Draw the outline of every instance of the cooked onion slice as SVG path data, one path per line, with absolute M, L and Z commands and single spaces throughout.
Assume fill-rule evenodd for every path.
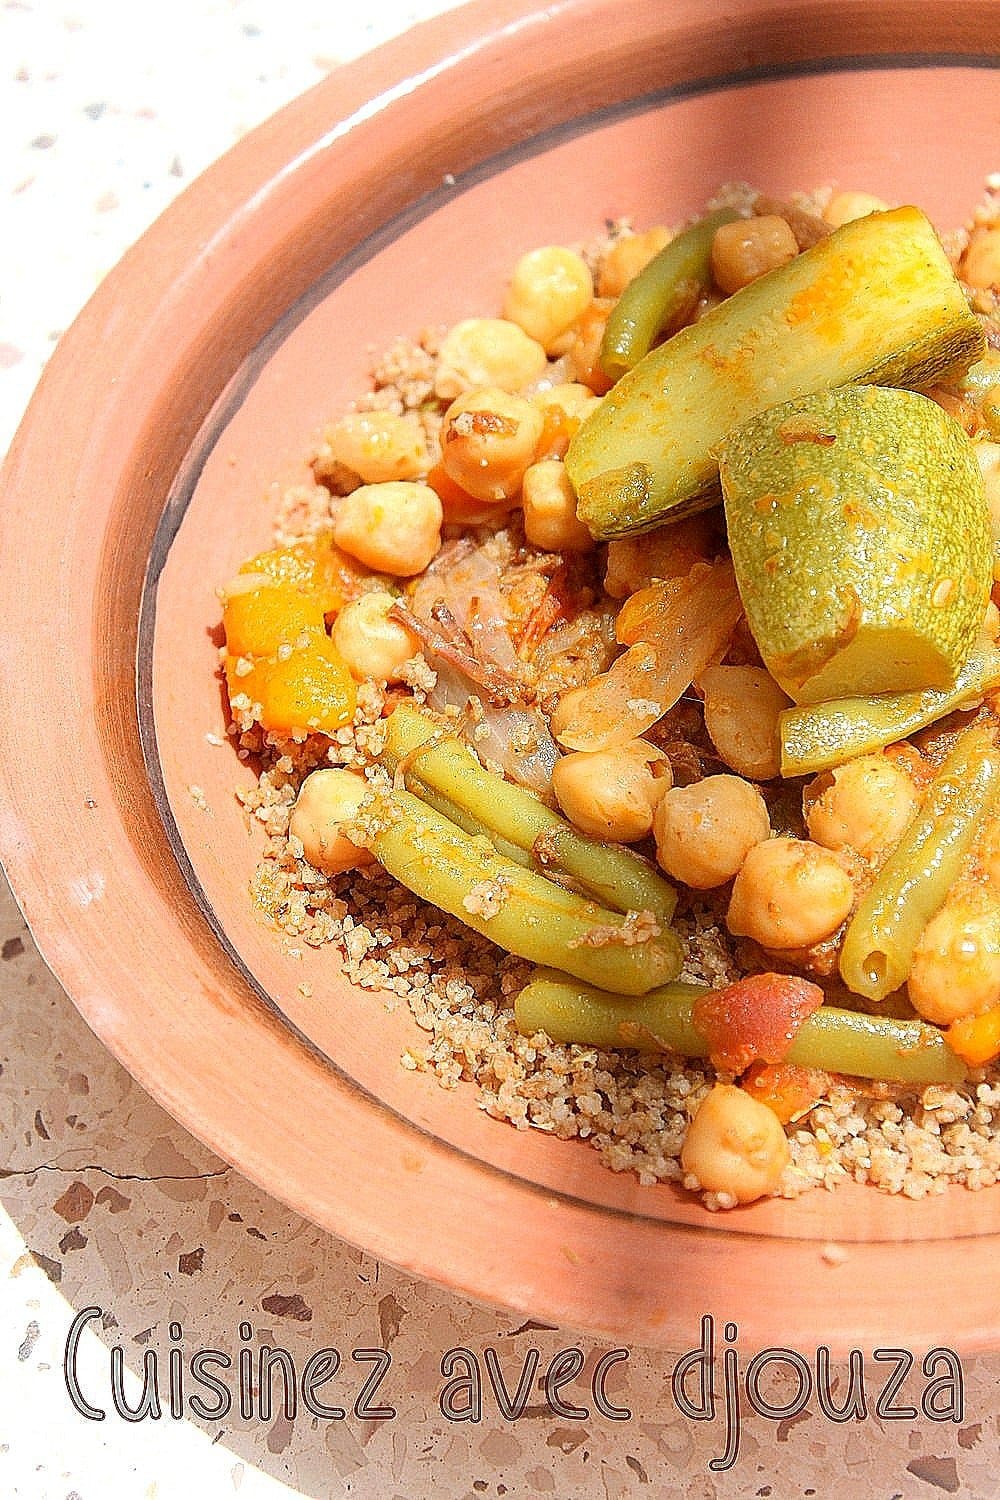
M 742 612 L 731 561 L 720 558 L 712 563 L 697 562 L 685 576 L 659 581 L 629 598 L 618 617 L 617 638 L 629 648 L 615 661 L 609 671 L 594 679 L 577 699 L 572 719 L 559 734 L 560 743 L 572 750 L 597 751 L 642 735 L 678 701 L 685 690 L 704 669 L 722 656 Z
M 439 711 L 455 707 L 468 717 L 462 726 L 463 735 L 483 761 L 500 767 L 511 779 L 541 795 L 547 802 L 552 800 L 551 783 L 552 769 L 560 754 L 542 715 L 535 709 L 524 705 L 492 701 L 458 666 L 429 652 L 428 659 L 437 676 L 436 684 L 427 695 L 428 704 Z

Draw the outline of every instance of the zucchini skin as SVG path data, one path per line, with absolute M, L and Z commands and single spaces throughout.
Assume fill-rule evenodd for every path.
M 958 423 L 930 398 L 912 391 L 855 384 L 769 408 L 730 436 L 718 451 L 729 541 L 748 624 L 770 674 L 797 704 L 827 702 L 851 696 L 950 690 L 976 643 L 992 584 L 992 544 L 983 478 L 972 444 Z
M 985 352 L 984 336 L 929 220 L 915 207 L 903 207 L 849 222 L 791 261 L 755 281 L 650 352 L 611 389 L 571 441 L 564 462 L 578 498 L 578 513 L 595 537 L 605 539 L 645 531 L 718 501 L 718 470 L 714 449 L 728 434 L 764 409 L 829 388 L 856 382 L 921 388 L 958 376 Z

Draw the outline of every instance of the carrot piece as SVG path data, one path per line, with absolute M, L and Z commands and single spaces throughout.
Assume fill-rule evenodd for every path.
M 323 630 L 324 614 L 318 594 L 304 591 L 299 587 L 268 582 L 266 575 L 257 575 L 261 580 L 260 586 L 228 593 L 222 616 L 230 655 L 248 657 L 275 655 L 283 644 L 292 645 L 304 631 Z M 249 583 L 253 575 L 244 575 Z
M 581 416 L 569 414 L 556 401 L 545 405 L 542 435 L 536 451 L 536 460 L 563 458 L 571 440 L 581 425 Z
M 318 631 L 300 648 L 284 659 L 271 656 L 254 661 L 249 672 L 236 670 L 240 659 L 229 656 L 226 671 L 230 696 L 245 695 L 260 706 L 260 723 L 265 729 L 281 733 L 314 731 L 330 733 L 350 722 L 356 709 L 356 687 L 348 669 L 330 639 Z
M 996 1006 L 977 1016 L 965 1017 L 952 1023 L 945 1031 L 946 1040 L 953 1051 L 972 1067 L 982 1066 L 1000 1054 L 1000 1006 Z
M 614 304 L 614 298 L 595 298 L 588 308 L 578 318 L 572 328 L 572 341 L 568 353 L 573 379 L 588 386 L 597 395 L 604 395 L 612 386 L 614 382 L 603 370 L 600 360 L 601 349 L 608 318 Z
M 800 1117 L 811 1109 L 824 1095 L 831 1085 L 831 1076 L 825 1071 L 782 1062 L 777 1064 L 757 1063 L 740 1079 L 741 1087 L 752 1096 L 768 1106 L 784 1124 Z
M 470 494 L 455 481 L 440 463 L 432 468 L 426 478 L 427 485 L 434 490 L 441 502 L 445 522 L 453 525 L 477 526 L 496 519 L 510 508 L 506 503 L 485 503 Z
M 241 574 L 261 573 L 282 585 L 292 586 L 317 595 L 324 615 L 334 613 L 359 595 L 365 582 L 372 576 L 372 572 L 335 545 L 329 532 L 321 532 L 314 537 L 288 547 L 271 549 L 245 562 L 240 569 Z

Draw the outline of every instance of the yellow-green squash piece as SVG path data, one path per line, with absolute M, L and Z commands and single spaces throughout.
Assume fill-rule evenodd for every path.
M 595 537 L 608 538 L 648 530 L 718 500 L 716 447 L 731 432 L 760 411 L 790 399 L 855 382 L 920 388 L 958 376 L 985 352 L 984 337 L 930 222 L 917 208 L 902 207 L 848 222 L 788 263 L 764 275 L 646 354 L 607 394 L 572 439 L 564 463 L 578 498 L 578 513 Z
M 760 414 L 730 436 L 718 451 L 731 553 L 748 623 L 768 670 L 797 704 L 865 695 L 950 688 L 974 646 L 990 594 L 992 553 L 983 480 L 971 443 L 957 422 L 930 399 L 912 391 L 853 386 L 796 400 Z

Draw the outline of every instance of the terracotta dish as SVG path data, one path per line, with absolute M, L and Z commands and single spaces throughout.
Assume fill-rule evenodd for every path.
M 679 220 L 723 181 L 746 177 L 775 195 L 829 181 L 924 206 L 941 226 L 962 222 L 996 166 L 997 8 L 990 0 L 830 0 L 646 3 L 642 0 L 481 0 L 420 28 L 335 75 L 255 132 L 192 186 L 107 279 L 54 356 L 7 462 L 0 515 L 0 585 L 6 614 L 0 646 L 0 853 L 44 955 L 96 1033 L 161 1104 L 240 1170 L 320 1225 L 409 1270 L 491 1303 L 636 1343 L 690 1344 L 703 1312 L 738 1322 L 744 1343 L 989 1347 L 1000 1337 L 994 1270 L 1000 1249 L 1000 1191 L 952 1191 L 916 1204 L 859 1187 L 760 1204 L 720 1218 L 671 1190 L 607 1172 L 592 1151 L 489 1121 L 470 1088 L 449 1091 L 398 1064 L 416 1029 L 337 977 L 328 951 L 293 962 L 247 900 L 255 852 L 232 793 L 242 771 L 232 752 L 205 739 L 224 724 L 215 669 L 216 583 L 269 540 L 271 485 L 298 479 L 314 430 L 362 390 L 373 351 L 426 323 L 493 312 L 508 268 L 525 247 L 592 236 L 609 216 Z M 821 1253 L 830 1240 L 847 1249 L 843 1265 Z

